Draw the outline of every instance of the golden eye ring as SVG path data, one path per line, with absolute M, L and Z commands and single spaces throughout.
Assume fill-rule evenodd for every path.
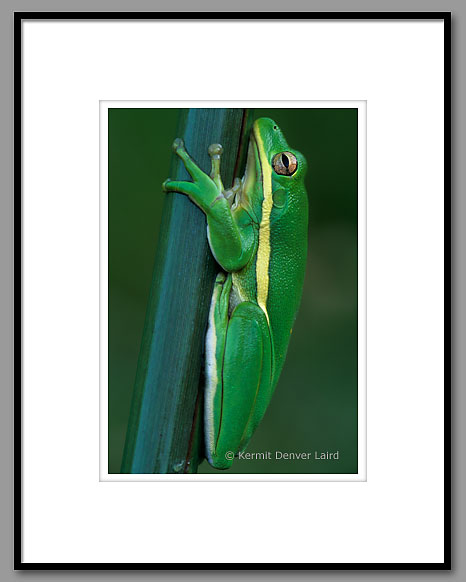
M 272 166 L 276 174 L 288 176 L 292 175 L 297 171 L 298 163 L 295 155 L 289 151 L 285 151 L 275 155 L 272 161 Z

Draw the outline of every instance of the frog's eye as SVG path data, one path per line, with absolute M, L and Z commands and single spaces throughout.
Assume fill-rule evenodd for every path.
M 285 151 L 275 155 L 272 161 L 272 165 L 274 170 L 277 174 L 282 175 L 291 176 L 296 172 L 298 164 L 295 156 L 293 153 Z

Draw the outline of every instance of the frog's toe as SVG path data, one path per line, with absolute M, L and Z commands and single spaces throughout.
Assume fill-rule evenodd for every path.
M 168 185 L 171 181 L 170 179 L 166 179 L 162 184 L 162 190 L 165 192 L 169 192 Z
M 223 148 L 221 144 L 215 143 L 216 144 L 211 144 L 208 149 L 208 153 L 211 158 L 215 157 L 219 157 L 221 156 L 223 152 Z
M 219 272 L 216 277 L 215 283 L 218 284 L 223 284 L 225 281 L 227 277 L 225 273 L 221 272 Z
M 241 179 L 238 177 L 236 177 L 234 181 L 234 183 L 232 187 L 232 190 L 235 194 L 241 189 L 242 183 Z
M 179 150 L 183 150 L 185 149 L 184 142 L 181 138 L 176 138 L 173 143 L 172 146 L 174 152 L 176 152 Z

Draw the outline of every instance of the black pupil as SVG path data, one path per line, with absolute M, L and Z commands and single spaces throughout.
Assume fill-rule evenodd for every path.
M 284 166 L 288 169 L 289 167 L 289 161 L 288 157 L 284 154 L 282 154 L 282 162 Z

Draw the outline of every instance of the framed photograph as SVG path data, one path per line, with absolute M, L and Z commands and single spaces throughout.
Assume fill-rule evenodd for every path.
M 328 13 L 262 14 L 65 13 L 15 13 L 15 208 L 16 212 L 15 561 L 16 569 L 450 569 L 449 319 L 450 211 L 450 13 Z M 230 38 L 249 38 L 249 43 L 227 43 Z
M 101 480 L 130 480 L 197 480 L 262 479 L 365 480 L 365 307 L 365 266 L 365 102 L 274 102 L 271 109 L 255 101 L 240 109 L 238 102 L 186 103 L 184 109 L 159 102 L 101 102 L 101 219 L 101 331 L 102 353 L 108 354 L 108 366 L 101 367 Z M 207 144 L 203 152 L 197 140 L 223 141 L 220 172 L 228 172 L 228 162 L 242 177 L 232 193 L 231 214 L 240 223 L 239 232 L 249 233 L 253 249 L 245 265 L 238 269 L 227 262 L 205 265 L 206 221 L 199 207 L 177 192 L 179 208 L 171 208 L 170 192 L 162 193 L 161 186 L 170 168 L 171 145 L 177 130 L 185 135 L 185 151 L 194 147 L 211 168 Z M 265 335 L 256 338 L 256 316 L 234 331 L 241 313 L 249 304 L 258 305 L 265 228 L 269 231 L 268 282 L 264 304 Z M 230 274 L 232 282 L 227 301 L 226 326 L 211 320 L 217 278 Z M 263 191 L 264 171 L 273 176 L 270 226 L 261 219 L 267 198 Z M 256 143 L 262 133 L 265 139 L 277 139 L 268 164 L 255 155 Z M 243 127 L 243 155 L 227 157 L 228 139 L 236 146 L 233 127 Z M 193 230 L 191 215 L 168 231 L 186 205 L 201 223 L 201 233 Z M 269 367 L 282 368 L 275 381 L 260 373 L 268 357 Z M 223 332 L 227 346 L 209 360 L 211 342 L 220 344 Z M 295 144 L 296 154 L 289 152 L 291 171 L 281 166 L 281 154 L 291 149 Z M 200 239 L 201 268 L 196 270 L 194 240 Z M 245 369 L 243 345 L 248 346 L 255 355 Z M 306 136 L 312 132 L 321 151 L 310 150 Z M 210 238 L 208 253 L 220 259 L 225 250 L 210 251 L 217 243 Z M 192 346 L 198 340 L 199 357 L 193 365 Z M 210 368 L 216 368 L 221 382 L 209 377 Z M 247 444 L 239 442 L 243 431 L 250 439 Z M 266 342 L 273 347 L 270 354 L 263 346 Z M 193 376 L 192 387 L 186 381 L 186 376 Z M 209 230 L 216 227 L 212 214 Z M 301 197 L 291 196 L 296 187 Z M 278 155 L 280 165 L 272 166 Z

